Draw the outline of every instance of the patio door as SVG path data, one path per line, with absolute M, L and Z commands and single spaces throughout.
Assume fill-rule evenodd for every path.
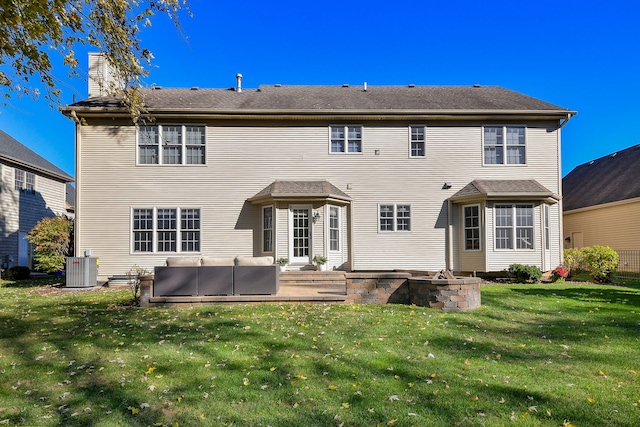
M 311 251 L 311 206 L 291 206 L 289 214 L 290 218 L 289 225 L 289 236 L 290 262 L 293 264 L 307 264 L 311 263 L 310 255 Z

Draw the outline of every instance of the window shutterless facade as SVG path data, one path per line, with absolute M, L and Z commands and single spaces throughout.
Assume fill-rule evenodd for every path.
M 339 207 L 333 206 L 329 206 L 329 249 L 332 251 L 340 251 L 340 211 Z
M 410 126 L 410 142 L 409 147 L 410 157 L 426 157 L 426 128 L 423 126 Z
M 18 169 L 15 169 L 15 189 L 30 194 L 35 194 L 35 174 Z
M 192 165 L 205 164 L 206 145 L 205 138 L 205 126 L 165 125 L 156 125 L 152 126 L 138 126 L 138 164 Z
M 480 241 L 480 205 L 472 205 L 470 206 L 464 206 L 464 246 L 465 250 L 481 250 Z
M 263 230 L 263 252 L 273 252 L 273 206 L 267 206 L 262 208 Z
M 508 205 L 501 204 L 494 207 L 495 217 L 495 249 L 506 249 L 529 250 L 533 249 L 534 233 L 534 217 L 533 206 L 520 204 Z
M 357 125 L 341 126 L 333 125 L 335 126 L 330 126 L 330 153 L 362 153 L 362 126 Z
M 201 243 L 200 224 L 200 209 L 194 208 L 133 208 L 132 213 L 132 252 L 137 253 L 172 252 L 199 252 Z
M 379 225 L 378 229 L 382 232 L 391 231 L 411 231 L 411 206 L 407 204 L 381 204 L 378 208 Z
M 525 126 L 484 126 L 483 132 L 484 165 L 522 165 L 526 164 L 526 149 Z

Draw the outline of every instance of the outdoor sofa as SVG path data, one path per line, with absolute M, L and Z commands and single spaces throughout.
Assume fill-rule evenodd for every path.
M 153 296 L 202 296 L 225 295 L 275 295 L 279 288 L 279 268 L 270 256 L 259 257 L 243 256 L 231 257 L 171 257 L 166 259 L 166 266 L 156 266 L 154 273 Z

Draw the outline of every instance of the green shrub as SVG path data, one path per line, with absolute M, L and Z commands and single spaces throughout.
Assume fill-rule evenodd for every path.
M 612 273 L 616 270 L 619 260 L 617 252 L 611 248 L 607 246 L 594 245 L 594 246 L 583 248 L 584 260 L 586 266 L 595 281 L 603 283 L 610 282 Z
M 30 268 L 23 266 L 13 266 L 8 269 L 7 274 L 7 278 L 11 280 L 25 280 L 30 278 Z
M 43 218 L 27 235 L 27 240 L 35 246 L 34 254 L 35 268 L 40 271 L 51 273 L 65 268 L 66 260 L 69 251 L 71 231 L 74 223 L 68 218 L 60 216 Z
M 574 248 L 564 250 L 564 265 L 569 271 L 569 276 L 571 276 L 577 272 L 585 269 L 584 255 L 584 251 L 582 249 Z
M 509 266 L 509 272 L 514 278 L 517 282 L 524 283 L 538 283 L 542 277 L 542 273 L 539 267 L 519 264 L 513 264 Z

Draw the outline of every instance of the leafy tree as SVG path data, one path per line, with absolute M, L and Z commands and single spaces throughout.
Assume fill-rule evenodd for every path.
M 12 96 L 40 96 L 39 90 L 33 87 L 32 79 L 39 79 L 44 86 L 45 96 L 52 104 L 59 103 L 60 92 L 49 54 L 59 54 L 69 69 L 69 77 L 81 77 L 78 68 L 79 63 L 75 55 L 74 48 L 81 45 L 93 47 L 104 53 L 115 74 L 118 83 L 105 89 L 112 95 L 120 94 L 123 104 L 128 107 L 134 122 L 144 113 L 143 102 L 139 90 L 141 78 L 149 74 L 143 64 L 150 64 L 154 55 L 140 44 L 138 37 L 141 28 L 151 26 L 150 18 L 157 13 L 166 14 L 180 30 L 178 15 L 181 10 L 190 14 L 187 0 L 3 0 L 0 6 L 0 67 L 9 69 L 9 73 L 0 68 L 0 92 L 6 100 Z
M 73 222 L 65 216 L 60 215 L 55 217 L 45 218 L 38 222 L 34 228 L 28 233 L 26 239 L 31 243 L 35 245 L 35 251 L 34 256 L 36 269 L 46 272 L 53 272 L 65 268 L 65 263 L 69 248 L 71 231 L 73 226 Z

